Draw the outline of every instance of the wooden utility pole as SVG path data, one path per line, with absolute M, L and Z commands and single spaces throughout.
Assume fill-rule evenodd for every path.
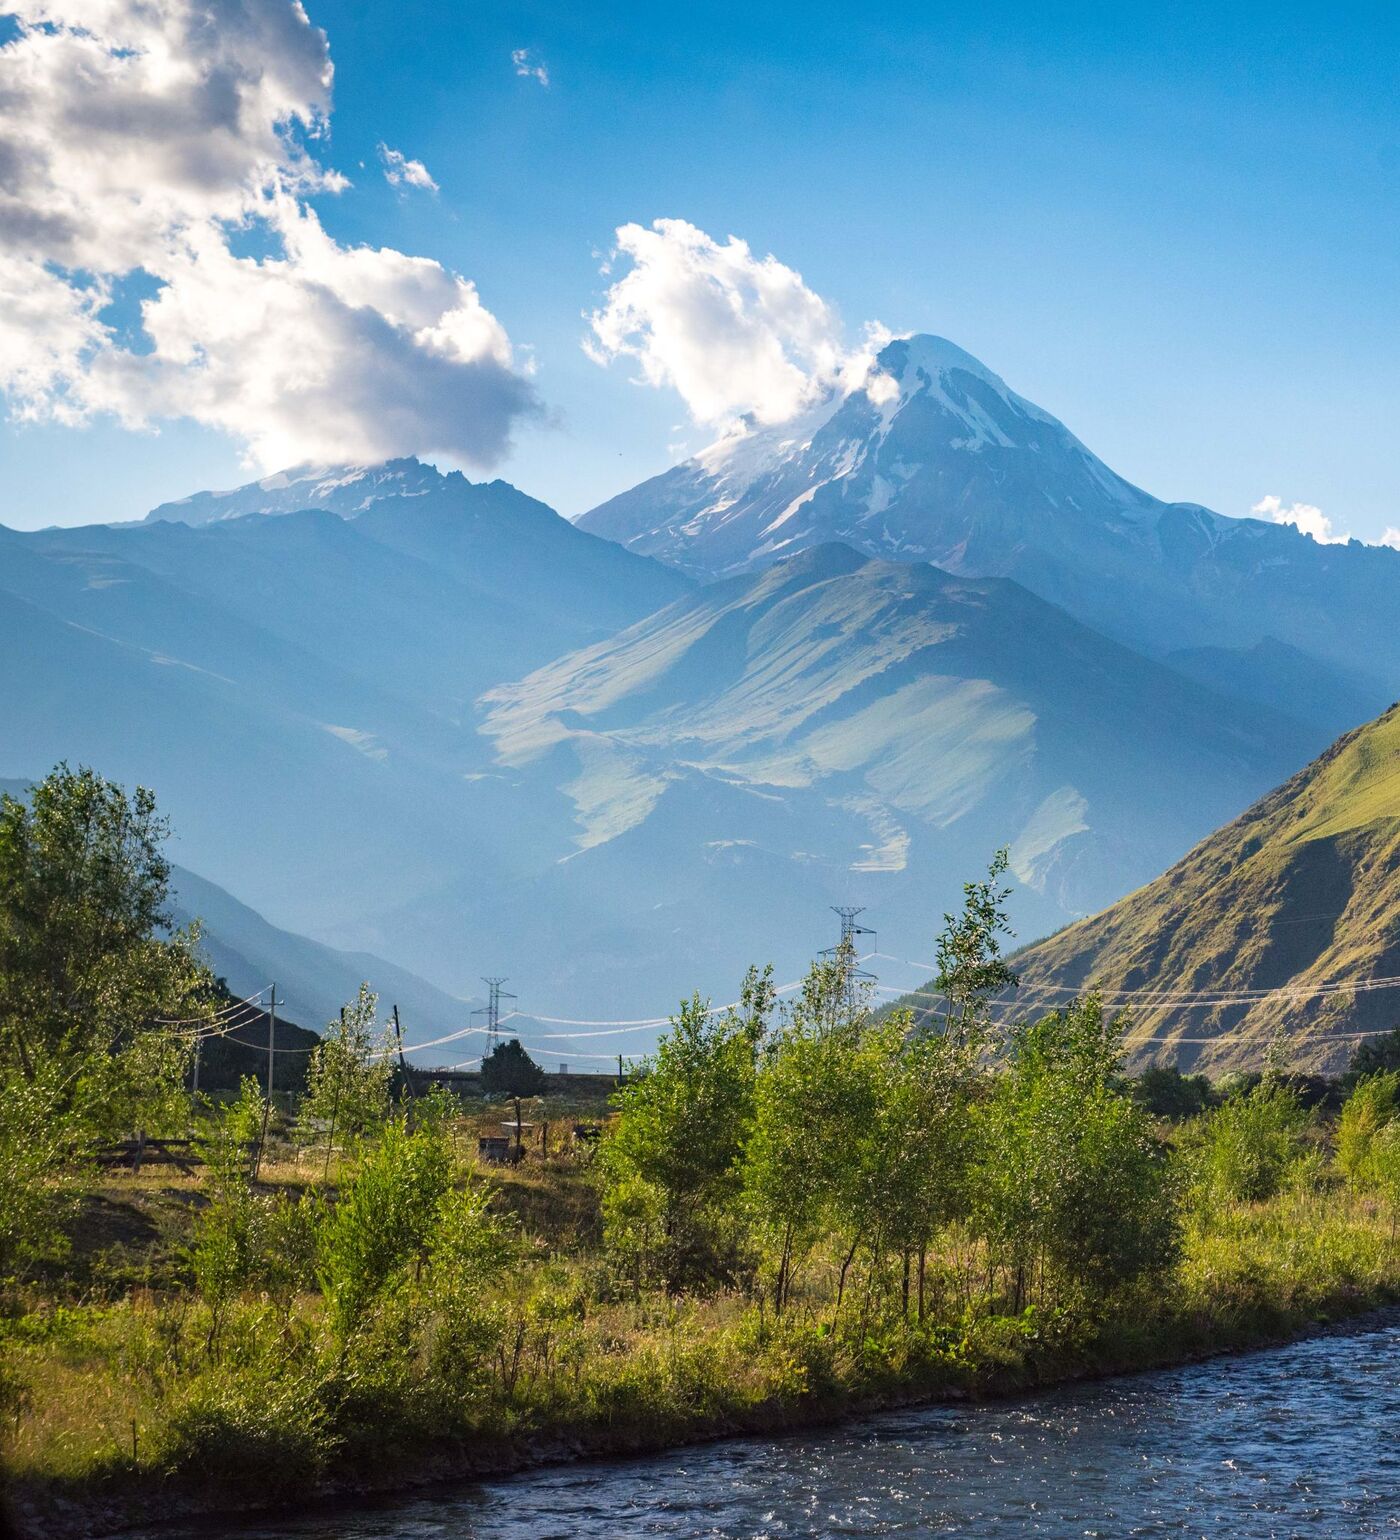
M 416 1091 L 406 1061 L 398 1006 L 394 1004 L 392 1013 L 393 1027 L 397 1046 L 399 1063 L 409 1097 L 416 1098 Z

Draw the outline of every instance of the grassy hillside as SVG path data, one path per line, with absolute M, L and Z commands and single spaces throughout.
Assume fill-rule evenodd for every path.
M 1311 765 L 1202 843 L 1155 881 L 1097 916 L 1074 925 L 1020 953 L 1021 1000 L 1044 1004 L 1061 999 L 1067 988 L 1160 992 L 1161 1002 L 1135 1001 L 1130 1040 L 1141 1063 L 1158 1056 L 1213 1071 L 1259 1065 L 1273 1036 L 1285 1033 L 1287 1058 L 1298 1068 L 1332 1071 L 1344 1065 L 1362 1032 L 1388 1030 L 1400 1022 L 1400 990 L 1335 987 L 1400 975 L 1400 705 L 1341 739 Z M 1264 998 L 1188 1004 L 1179 997 L 1268 992 Z

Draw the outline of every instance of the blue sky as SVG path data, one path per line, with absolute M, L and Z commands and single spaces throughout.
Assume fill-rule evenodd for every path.
M 1400 522 L 1396 421 L 1400 418 L 1400 115 L 1396 95 L 1400 21 L 1394 7 L 942 5 L 837 6 L 346 3 L 306 0 L 313 23 L 326 29 L 336 70 L 329 139 L 316 153 L 354 185 L 310 198 L 331 237 L 428 257 L 475 282 L 483 303 L 530 358 L 545 418 L 516 426 L 514 451 L 494 471 L 572 515 L 667 465 L 676 445 L 706 441 L 675 392 L 636 385 L 631 360 L 599 367 L 579 347 L 610 280 L 598 271 L 618 225 L 670 216 L 778 257 L 839 311 L 853 339 L 865 321 L 948 335 L 1064 421 L 1117 470 L 1155 493 L 1241 514 L 1266 494 L 1319 506 L 1338 528 L 1370 539 Z M 9 423 L 0 429 L 0 521 L 19 527 L 136 515 L 168 496 L 249 479 L 237 442 L 212 428 L 167 421 L 157 436 L 98 419 L 79 427 Z M 426 164 L 440 191 L 389 187 L 380 171 L 381 141 Z M 548 86 L 511 63 L 520 48 L 548 70 Z

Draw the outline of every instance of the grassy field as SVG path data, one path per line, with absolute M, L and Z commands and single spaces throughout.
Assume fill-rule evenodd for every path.
M 1302 1161 L 1287 1187 L 1265 1203 L 1196 1202 L 1186 1211 L 1184 1255 L 1168 1288 L 1155 1280 L 1081 1309 L 1066 1300 L 1012 1312 L 975 1239 L 953 1230 L 928 1264 L 926 1309 L 897 1316 L 855 1299 L 831 1312 L 840 1254 L 819 1247 L 796 1282 L 788 1311 L 776 1319 L 760 1291 L 723 1290 L 695 1298 L 622 1288 L 605 1267 L 594 1154 L 561 1138 L 543 1155 L 537 1139 L 522 1165 L 483 1169 L 491 1213 L 516 1223 L 519 1247 L 492 1288 L 492 1338 L 450 1396 L 428 1364 L 433 1346 L 389 1312 L 372 1327 L 359 1357 L 326 1335 L 326 1304 L 311 1275 L 242 1289 L 215 1314 L 194 1292 L 190 1258 L 207 1198 L 202 1180 L 165 1167 L 108 1176 L 85 1198 L 69 1254 L 31 1278 L 3 1324 L 4 1458 L 30 1527 L 45 1533 L 99 1532 L 129 1520 L 496 1471 L 584 1452 L 635 1451 L 725 1433 L 799 1425 L 852 1410 L 928 1398 L 992 1395 L 1072 1377 L 1149 1366 L 1262 1343 L 1400 1299 L 1400 1256 L 1388 1207 L 1350 1190 L 1321 1160 Z M 257 1196 L 333 1204 L 343 1175 L 340 1161 L 282 1144 L 261 1167 Z M 479 1134 L 500 1128 L 502 1108 L 475 1105 L 452 1124 L 451 1137 L 470 1160 Z M 545 1106 L 553 1132 L 599 1110 L 577 1102 Z

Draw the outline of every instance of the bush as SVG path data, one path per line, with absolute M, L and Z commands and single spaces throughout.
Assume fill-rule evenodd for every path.
M 381 1139 L 362 1154 L 338 1203 L 327 1214 L 320 1235 L 320 1278 L 336 1333 L 343 1340 L 353 1332 L 360 1317 L 380 1294 L 401 1282 L 403 1271 L 409 1262 L 424 1263 L 440 1218 L 439 1207 L 453 1180 L 455 1164 L 450 1142 L 440 1129 L 429 1126 L 411 1133 L 402 1119 L 386 1123 Z
M 1301 1153 L 1301 1135 L 1308 1119 L 1297 1096 L 1290 1088 L 1275 1080 L 1263 1080 L 1247 1092 L 1237 1092 L 1201 1121 L 1200 1131 L 1207 1181 L 1221 1197 L 1238 1201 L 1259 1202 L 1278 1194 L 1291 1166 Z
M 1377 1134 L 1400 1115 L 1400 1070 L 1372 1074 L 1359 1079 L 1343 1107 L 1338 1121 L 1336 1141 L 1337 1166 L 1354 1186 L 1363 1188 L 1373 1183 L 1372 1156 Z
M 336 1450 L 317 1380 L 309 1373 L 270 1376 L 245 1368 L 211 1370 L 194 1379 L 169 1410 L 161 1432 L 157 1458 L 160 1464 L 198 1480 L 271 1497 L 285 1494 L 320 1472 Z
M 1146 1070 L 1132 1084 L 1132 1094 L 1139 1104 L 1155 1116 L 1177 1121 L 1196 1116 L 1208 1109 L 1211 1103 L 1211 1085 L 1204 1075 L 1184 1075 L 1178 1067 L 1157 1065 Z

